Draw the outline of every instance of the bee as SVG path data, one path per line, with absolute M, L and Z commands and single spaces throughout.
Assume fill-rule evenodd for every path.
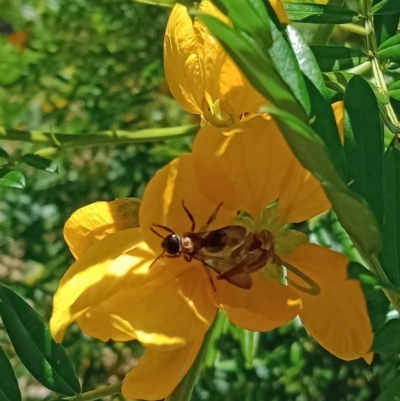
M 222 204 L 218 205 L 216 209 L 200 232 L 195 232 L 196 224 L 193 216 L 182 201 L 182 205 L 192 224 L 191 231 L 187 232 L 180 236 L 164 225 L 154 224 L 150 230 L 162 239 L 161 245 L 163 252 L 154 260 L 153 264 L 159 259 L 164 257 L 175 258 L 183 256 L 188 263 L 194 259 L 201 261 L 207 267 L 217 272 L 217 280 L 225 280 L 241 289 L 250 289 L 252 285 L 251 273 L 261 269 L 269 260 L 278 258 L 274 252 L 272 235 L 267 229 L 260 232 L 248 233 L 244 226 L 232 225 L 215 230 L 207 231 L 208 226 L 215 218 Z M 166 231 L 168 235 L 164 236 L 153 227 Z

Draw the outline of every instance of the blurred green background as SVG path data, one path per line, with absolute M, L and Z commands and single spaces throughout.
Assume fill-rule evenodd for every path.
M 162 56 L 163 34 L 170 9 L 137 3 L 130 0 L 0 0 L 0 127 L 78 134 L 113 129 L 135 130 L 144 128 L 178 126 L 196 122 L 195 118 L 185 113 L 170 95 L 163 75 Z M 21 155 L 42 149 L 37 144 L 2 141 L 1 146 L 10 156 L 14 168 L 23 172 L 27 178 L 26 190 L 0 188 L 0 281 L 16 290 L 48 321 L 51 311 L 52 296 L 62 275 L 73 261 L 62 236 L 63 224 L 74 210 L 93 201 L 129 196 L 140 197 L 147 182 L 154 173 L 171 159 L 189 150 L 192 137 L 156 143 L 107 147 L 71 147 L 57 151 L 51 157 L 59 169 L 55 174 L 20 164 Z M 257 334 L 244 332 L 234 327 L 225 319 L 221 319 L 213 336 L 203 369 L 193 396 L 193 400 L 346 401 L 375 401 L 384 385 L 393 379 L 399 358 L 376 356 L 370 367 L 364 361 L 342 362 L 325 351 L 309 337 L 298 321 L 276 331 Z M 82 381 L 84 391 L 120 381 L 143 351 L 138 343 L 102 343 L 86 336 L 74 325 L 69 331 L 64 343 Z M 352 250 L 334 215 L 330 213 L 317 221 L 300 225 L 296 228 L 311 234 L 313 240 L 350 254 Z M 33 379 L 16 357 L 5 332 L 0 325 L 0 344 L 10 357 L 18 377 L 24 400 L 49 400 L 57 398 Z M 360 42 L 359 37 L 337 30 L 333 40 Z

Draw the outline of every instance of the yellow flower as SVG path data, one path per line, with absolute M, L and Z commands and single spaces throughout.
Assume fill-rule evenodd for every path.
M 56 293 L 50 327 L 56 340 L 61 341 L 68 325 L 75 321 L 85 333 L 105 341 L 111 339 L 118 341 L 139 340 L 147 349 L 138 366 L 126 375 L 122 386 L 123 395 L 128 398 L 159 400 L 169 395 L 191 366 L 198 352 L 205 334 L 215 317 L 218 308 L 222 308 L 233 323 L 248 330 L 264 331 L 280 327 L 299 315 L 308 331 L 320 344 L 342 359 L 365 357 L 371 345 L 371 329 L 364 299 L 358 282 L 346 279 L 347 260 L 340 254 L 307 242 L 302 234 L 284 228 L 287 223 L 305 220 L 325 210 L 330 206 L 318 183 L 293 157 L 273 120 L 259 116 L 228 129 L 219 129 L 208 125 L 200 131 L 195 141 L 193 153 L 173 160 L 153 177 L 146 188 L 139 211 L 140 228 L 136 228 L 138 203 L 134 200 L 124 199 L 111 202 L 97 202 L 75 212 L 67 222 L 64 234 L 76 261 L 65 274 Z M 277 259 L 270 259 L 264 268 L 251 273 L 252 287 L 244 289 L 219 279 L 198 260 L 187 261 L 182 257 L 155 259 L 162 253 L 161 240 L 154 230 L 166 237 L 170 232 L 154 225 L 163 226 L 180 236 L 192 230 L 192 222 L 182 206 L 182 201 L 193 216 L 198 230 L 205 224 L 218 205 L 223 203 L 207 230 L 241 224 L 258 233 L 267 228 L 274 237 L 274 245 Z M 238 222 L 237 210 L 249 213 L 253 219 L 247 217 Z M 282 278 L 283 270 L 279 264 L 280 259 L 287 268 L 286 283 Z
M 185 6 L 176 3 L 171 13 L 165 34 L 164 45 L 164 64 L 165 74 L 172 94 L 184 109 L 193 114 L 200 114 L 209 123 L 218 127 L 226 127 L 237 122 L 248 113 L 258 113 L 260 107 L 267 102 L 251 85 L 245 76 L 227 54 L 221 45 L 209 32 L 203 23 L 195 17 L 193 22 Z M 226 23 L 230 21 L 208 0 L 203 0 L 199 8 L 202 12 L 213 15 Z M 272 4 L 282 22 L 288 22 L 284 8 L 280 0 L 274 0 Z

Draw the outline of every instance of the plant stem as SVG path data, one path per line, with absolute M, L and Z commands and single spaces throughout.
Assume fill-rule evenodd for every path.
M 220 312 L 218 312 L 215 318 L 213 323 L 209 329 L 206 333 L 201 347 L 199 352 L 193 364 L 188 372 L 170 396 L 165 399 L 165 401 L 189 401 L 191 397 L 194 387 L 196 381 L 204 358 L 206 353 L 209 342 L 217 321 L 219 316 Z
M 100 399 L 104 397 L 109 396 L 116 394 L 119 394 L 121 391 L 121 383 L 118 383 L 118 384 L 105 387 L 75 395 L 76 396 L 66 397 L 62 398 L 62 400 L 69 401 L 91 401 Z
M 380 92 L 386 96 L 388 92 L 384 77 L 377 54 L 378 50 L 373 18 L 371 11 L 372 3 L 371 5 L 371 0 L 363 0 L 363 12 L 365 19 L 366 40 L 367 52 L 368 57 L 369 57 L 377 87 Z M 398 140 L 400 140 L 400 125 L 396 115 L 390 103 L 383 106 L 390 123 L 389 128 L 395 133 Z
M 0 126 L 0 140 L 21 141 L 39 144 L 60 148 L 82 146 L 114 145 L 118 144 L 135 143 L 158 141 L 175 138 L 195 135 L 199 129 L 199 125 L 188 125 L 180 127 L 160 128 L 145 129 L 136 131 L 123 131 L 119 130 L 82 134 L 68 134 L 37 131 L 28 131 L 13 129 L 7 129 Z
M 336 25 L 330 24 L 322 24 L 320 25 L 319 25 L 313 36 L 313 38 L 311 42 L 311 45 L 316 46 L 323 46 L 327 44 L 329 40 L 335 26 Z M 346 0 L 328 0 L 327 5 L 336 6 L 342 7 L 344 5 L 345 1 Z

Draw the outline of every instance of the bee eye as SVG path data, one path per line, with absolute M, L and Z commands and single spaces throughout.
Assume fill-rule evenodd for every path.
M 172 255 L 176 255 L 180 253 L 181 252 L 181 248 L 180 239 L 176 234 L 171 234 L 166 237 L 162 242 L 162 247 L 168 254 Z

